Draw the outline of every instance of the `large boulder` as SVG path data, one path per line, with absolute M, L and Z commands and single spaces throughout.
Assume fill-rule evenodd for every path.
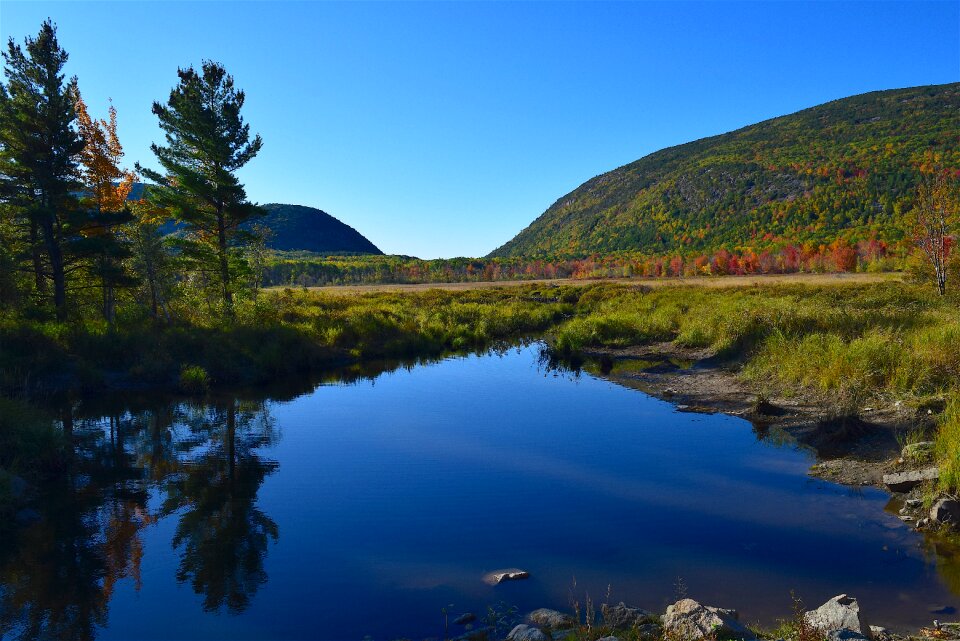
M 616 605 L 602 604 L 601 609 L 604 623 L 615 629 L 630 629 L 646 623 L 653 623 L 659 621 L 659 617 L 641 608 L 628 606 L 622 602 Z
M 732 640 L 737 639 L 756 639 L 755 634 L 740 622 L 738 614 L 735 610 L 705 606 L 692 599 L 683 599 L 668 607 L 663 619 L 663 628 L 666 636 L 680 641 L 696 641 L 707 638 Z
M 546 608 L 541 608 L 530 612 L 527 616 L 527 621 L 533 624 L 551 629 L 556 629 L 570 626 L 574 623 L 573 618 L 568 615 L 558 611 Z
M 953 498 L 945 497 L 937 500 L 934 504 L 930 512 L 930 519 L 936 523 L 956 526 L 960 526 L 960 501 Z
M 543 631 L 536 627 L 525 624 L 519 624 L 513 628 L 507 636 L 507 641 L 550 641 L 549 638 Z
M 859 636 L 872 640 L 874 635 L 861 610 L 856 598 L 843 594 L 832 598 L 815 610 L 804 613 L 804 619 L 807 624 L 825 633 L 834 641 L 842 641 L 846 639 L 854 639 Z
M 902 493 L 908 492 L 915 487 L 926 481 L 932 481 L 939 478 L 939 471 L 937 467 L 930 467 L 924 469 L 883 475 L 882 479 L 884 484 L 893 492 Z

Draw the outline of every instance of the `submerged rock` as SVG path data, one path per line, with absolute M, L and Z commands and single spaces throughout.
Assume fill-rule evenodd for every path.
M 484 576 L 484 581 L 491 585 L 496 585 L 505 581 L 520 580 L 529 578 L 529 574 L 527 571 L 516 568 L 509 568 L 507 569 L 497 570 L 489 573 Z
M 844 594 L 832 598 L 815 610 L 806 612 L 803 617 L 807 624 L 826 633 L 832 641 L 842 641 L 859 637 L 873 640 L 873 633 L 861 611 L 857 599 Z M 849 634 L 854 632 L 855 636 Z
M 730 639 L 756 639 L 755 634 L 741 623 L 736 610 L 705 606 L 692 599 L 683 599 L 668 607 L 663 619 L 663 628 L 666 636 L 681 641 L 696 641 L 707 638 Z
M 554 629 L 570 626 L 574 623 L 573 618 L 568 615 L 558 611 L 546 608 L 541 608 L 531 612 L 527 615 L 527 619 L 530 623 L 549 628 Z
M 956 526 L 960 525 L 960 501 L 952 498 L 945 497 L 936 501 L 933 506 L 930 513 L 930 518 L 933 522 L 943 524 Z
M 883 475 L 882 481 L 891 491 L 901 493 L 907 492 L 924 482 L 938 479 L 939 475 L 939 469 L 934 467 L 924 469 Z
M 494 638 L 494 629 L 491 627 L 482 627 L 468 631 L 457 637 L 456 637 L 451 641 L 490 641 L 490 639 Z
M 477 618 L 474 613 L 464 613 L 454 619 L 454 623 L 460 625 L 465 625 L 474 622 Z
M 601 611 L 604 623 L 615 629 L 628 629 L 646 623 L 654 623 L 660 620 L 658 616 L 641 608 L 628 606 L 623 602 L 612 606 L 605 604 L 601 605 Z
M 550 641 L 548 636 L 538 628 L 525 624 L 519 624 L 513 628 L 507 636 L 507 641 Z

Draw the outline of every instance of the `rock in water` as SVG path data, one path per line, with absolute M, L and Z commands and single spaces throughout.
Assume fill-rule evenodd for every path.
M 885 474 L 882 479 L 884 484 L 893 492 L 901 493 L 908 492 L 915 487 L 926 481 L 936 480 L 939 476 L 939 470 L 935 467 L 925 468 L 927 469 L 890 474 Z
M 657 622 L 659 617 L 651 613 L 640 608 L 628 606 L 622 602 L 612 606 L 605 604 L 601 605 L 601 609 L 604 623 L 615 629 L 627 629 L 635 627 L 645 623 L 650 623 Z
M 496 585 L 506 581 L 527 579 L 530 576 L 528 572 L 517 568 L 511 568 L 507 569 L 497 570 L 486 575 L 485 574 L 484 581 L 491 585 Z
M 541 608 L 531 612 L 527 615 L 527 619 L 530 623 L 552 629 L 556 629 L 569 626 L 573 624 L 573 617 L 555 610 L 545 608 Z
M 519 624 L 511 630 L 507 637 L 507 641 L 550 641 L 548 636 L 544 632 L 537 628 L 526 624 Z
M 806 612 L 803 617 L 806 623 L 828 634 L 830 638 L 839 641 L 852 638 L 850 634 L 844 634 L 844 631 L 872 640 L 874 635 L 860 609 L 859 604 L 856 598 L 842 594 L 832 598 L 815 610 Z
M 454 619 L 454 623 L 460 625 L 465 625 L 474 622 L 477 618 L 475 614 L 471 613 L 464 613 Z
M 960 502 L 952 498 L 941 498 L 935 502 L 931 510 L 930 515 L 931 520 L 937 523 L 946 524 L 956 526 L 960 525 Z
M 685 641 L 696 641 L 707 638 L 736 639 L 740 640 L 756 638 L 754 633 L 739 622 L 738 613 L 734 610 L 703 605 L 691 599 L 682 599 L 667 608 L 663 621 L 664 634 L 669 638 Z

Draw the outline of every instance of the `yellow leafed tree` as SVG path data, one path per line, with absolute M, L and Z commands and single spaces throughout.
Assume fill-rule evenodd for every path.
M 131 171 L 121 168 L 120 163 L 124 153 L 117 135 L 117 124 L 116 109 L 111 105 L 109 109 L 109 119 L 95 119 L 90 116 L 86 105 L 78 91 L 75 108 L 79 130 L 85 145 L 80 158 L 84 181 L 90 192 L 89 200 L 99 212 L 116 212 L 122 209 L 136 179 L 136 175 Z

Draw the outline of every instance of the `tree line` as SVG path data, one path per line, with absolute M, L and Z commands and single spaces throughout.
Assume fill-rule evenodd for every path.
M 264 213 L 250 201 L 235 172 L 256 156 L 263 144 L 241 115 L 246 97 L 220 63 L 204 61 L 201 67 L 178 69 L 178 81 L 165 102 L 154 102 L 152 110 L 164 135 L 163 142 L 150 145 L 161 171 L 136 165 L 133 170 L 123 165 L 124 151 L 117 135 L 117 112 L 111 105 L 106 118 L 91 117 L 75 77 L 67 79 L 63 71 L 69 55 L 60 45 L 55 24 L 48 19 L 35 37 L 26 37 L 22 45 L 10 39 L 3 54 L 5 80 L 0 83 L 0 308 L 14 308 L 32 319 L 65 321 L 89 316 L 92 308 L 109 325 L 116 321 L 118 297 L 127 301 L 130 313 L 170 319 L 170 299 L 175 296 L 227 320 L 233 318 L 236 297 L 252 291 L 248 249 L 257 244 L 255 234 L 240 226 Z M 153 183 L 135 200 L 130 195 L 140 174 Z M 167 234 L 171 219 L 178 233 Z

